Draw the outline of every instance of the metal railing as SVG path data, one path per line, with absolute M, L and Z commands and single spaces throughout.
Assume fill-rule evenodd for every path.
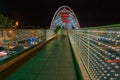
M 2 47 L 6 48 L 7 50 L 7 54 L 6 56 L 2 56 L 2 58 L 0 55 L 0 62 L 12 56 L 20 53 L 24 51 L 26 51 L 26 49 L 30 49 L 37 45 L 37 44 L 41 44 L 41 43 L 46 41 L 48 40 L 55 35 L 54 31 L 53 30 L 37 29 L 14 29 L 10 31 L 11 30 L 6 29 L 4 30 L 5 32 L 4 39 L 2 39 L 4 43 L 0 45 Z M 0 38 L 1 40 L 1 36 Z
M 82 28 L 78 30 L 71 30 L 69 33 L 69 37 L 71 37 L 74 44 L 76 46 L 79 53 L 78 53 L 87 71 L 89 75 L 92 80 L 120 80 L 120 27 L 101 27 L 103 28 L 97 27 L 99 28 L 95 27 L 97 28 Z

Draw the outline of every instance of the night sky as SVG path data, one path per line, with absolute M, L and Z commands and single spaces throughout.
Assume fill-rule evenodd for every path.
M 115 0 L 4 0 L 0 0 L 0 12 L 3 13 L 7 16 L 9 16 L 9 17 L 19 21 L 21 25 L 29 25 L 27 24 L 38 26 L 36 25 L 43 26 L 49 26 L 51 22 L 53 16 L 56 11 L 60 6 L 65 5 L 71 7 L 72 9 L 75 13 L 78 18 L 79 24 L 80 22 L 81 27 L 86 27 L 95 26 L 104 25 L 120 23 L 120 7 L 119 2 L 118 2 Z

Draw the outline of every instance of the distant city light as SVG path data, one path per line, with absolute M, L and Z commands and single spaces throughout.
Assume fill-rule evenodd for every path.
M 9 30 L 9 33 L 12 34 L 14 32 L 11 30 Z
M 18 20 L 17 22 L 16 20 L 15 26 L 18 26 L 19 24 Z

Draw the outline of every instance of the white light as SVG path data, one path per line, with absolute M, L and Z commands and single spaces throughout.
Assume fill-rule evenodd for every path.
M 119 68 L 119 66 L 115 66 L 115 68 Z

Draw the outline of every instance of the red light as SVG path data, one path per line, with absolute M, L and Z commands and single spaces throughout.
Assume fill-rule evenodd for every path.
M 111 63 L 114 62 L 120 62 L 120 59 L 116 59 L 114 60 L 107 60 L 105 61 Z

